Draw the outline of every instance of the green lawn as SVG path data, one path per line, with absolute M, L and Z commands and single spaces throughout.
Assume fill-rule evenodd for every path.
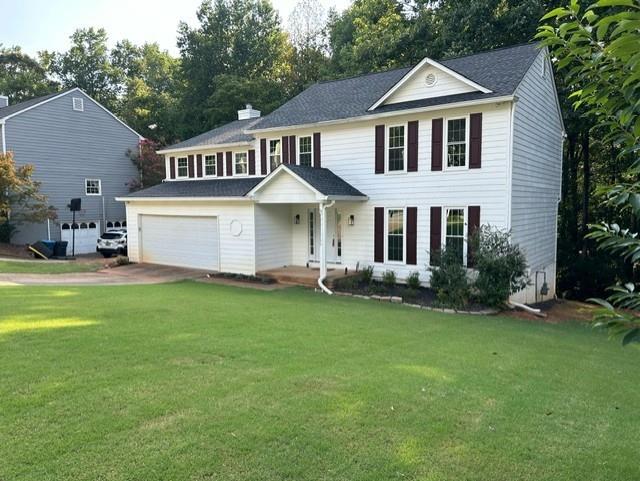
M 105 261 L 99 260 L 88 262 L 44 260 L 40 261 L 10 261 L 0 260 L 0 273 L 42 274 L 61 274 L 79 272 L 91 272 L 99 270 L 103 265 Z
M 627 348 L 586 326 L 575 324 L 554 325 L 496 317 L 454 316 L 367 301 L 326 296 L 296 289 L 272 292 L 187 282 L 163 285 L 66 288 L 36 287 L 0 287 L 0 480 L 120 480 L 351 480 L 519 480 L 638 480 L 639 424 L 638 420 L 640 349 Z

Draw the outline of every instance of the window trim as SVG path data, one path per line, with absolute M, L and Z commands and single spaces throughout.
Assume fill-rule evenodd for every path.
M 250 175 L 249 174 L 249 161 L 248 150 L 246 151 L 241 151 L 233 152 L 233 175 L 235 176 L 239 176 L 241 177 Z M 239 154 L 244 154 L 246 159 L 246 172 L 244 173 L 239 173 L 236 168 L 236 156 Z
M 406 265 L 406 245 L 407 235 L 406 224 L 407 220 L 406 215 L 406 207 L 385 207 L 385 214 L 384 237 L 384 263 L 388 264 L 399 265 Z M 388 253 L 388 239 L 389 235 L 388 231 L 389 225 L 389 212 L 394 210 L 401 210 L 403 213 L 403 232 L 402 236 L 403 238 L 402 242 L 403 248 L 402 252 L 403 256 L 401 261 L 395 260 L 389 260 Z
M 203 178 L 212 178 L 217 177 L 217 157 L 215 153 L 211 154 L 204 154 L 202 157 L 202 168 Z M 213 159 L 214 174 L 209 174 L 209 176 L 206 172 L 206 163 L 207 157 L 212 157 Z
M 184 179 L 189 178 L 189 177 L 189 176 L 188 156 L 187 156 L 182 157 L 176 157 L 176 179 Z M 186 175 L 182 176 L 180 174 L 180 160 L 183 159 L 186 161 Z
M 385 125 L 385 162 L 384 175 L 396 175 L 403 174 L 407 173 L 408 163 L 408 122 L 397 124 Z M 404 152 L 403 157 L 403 170 L 389 170 L 390 130 L 395 127 L 403 127 L 404 131 L 404 143 L 403 148 Z
M 462 210 L 464 215 L 463 222 L 463 267 L 467 267 L 468 239 L 468 206 L 453 205 L 455 206 L 442 206 L 441 231 L 441 249 L 446 248 L 447 213 L 451 210 Z
M 72 107 L 73 111 L 82 112 L 84 112 L 84 99 L 81 97 L 72 97 Z M 76 106 L 76 102 L 79 102 L 79 106 L 77 109 Z
M 88 196 L 101 196 L 102 194 L 101 179 L 91 178 L 85 178 L 85 195 Z M 98 193 L 91 193 L 87 192 L 88 185 L 87 184 L 88 181 L 94 182 L 98 181 Z
M 298 162 L 297 160 L 298 165 L 302 165 L 301 162 L 301 149 L 300 151 L 301 142 L 300 142 L 302 138 L 310 138 L 310 145 L 311 149 L 309 153 L 311 157 L 309 167 L 313 167 L 313 161 L 315 152 L 314 150 L 313 135 L 309 134 L 310 135 L 301 135 L 296 138 L 297 148 L 297 156 Z M 304 153 L 307 154 L 307 152 Z
M 282 165 L 283 161 L 283 150 L 282 139 L 280 138 L 271 138 L 267 139 L 267 155 L 268 169 L 269 173 L 271 172 L 281 165 Z M 272 141 L 275 141 L 279 142 L 280 146 L 280 162 L 273 170 L 271 167 L 271 150 L 270 146 Z
M 448 117 L 444 118 L 443 133 L 443 171 L 462 171 L 469 170 L 470 133 L 470 114 L 466 114 L 464 115 Z M 461 119 L 465 119 L 465 166 L 448 166 L 448 122 L 451 120 L 458 120 Z

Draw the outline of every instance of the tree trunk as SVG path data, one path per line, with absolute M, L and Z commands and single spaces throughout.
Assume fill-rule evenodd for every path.
M 590 141 L 589 130 L 582 132 L 581 145 L 582 143 L 583 173 L 583 199 L 582 234 L 583 244 L 582 252 L 583 256 L 587 256 L 589 241 L 583 236 L 586 236 L 589 230 L 588 225 L 590 221 L 589 213 L 591 188 L 590 184 L 591 180 L 590 147 Z
M 578 194 L 577 190 L 578 176 L 577 143 L 575 134 L 568 137 L 568 158 L 569 170 L 567 190 L 568 196 L 568 203 L 570 207 L 569 212 L 577 213 L 578 209 Z M 570 215 L 567 220 L 568 234 L 574 252 L 577 252 L 579 248 L 578 241 L 578 222 L 577 215 Z

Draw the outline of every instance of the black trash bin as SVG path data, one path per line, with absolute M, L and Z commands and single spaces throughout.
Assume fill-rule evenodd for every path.
M 66 241 L 56 241 L 54 247 L 54 256 L 59 257 L 66 257 L 67 255 L 67 250 L 68 242 Z

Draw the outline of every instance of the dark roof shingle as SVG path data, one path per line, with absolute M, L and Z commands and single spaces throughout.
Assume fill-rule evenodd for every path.
M 234 143 L 249 142 L 253 140 L 253 136 L 243 133 L 259 120 L 257 117 L 250 119 L 233 121 L 220 127 L 211 130 L 176 144 L 166 147 L 164 150 L 204 146 L 209 146 Z
M 170 198 L 177 197 L 242 197 L 260 182 L 262 178 L 253 177 L 255 178 L 236 178 L 175 181 L 168 181 L 130 194 L 126 196 L 127 198 L 164 197 Z
M 298 176 L 324 195 L 331 196 L 346 196 L 365 197 L 367 196 L 338 176 L 329 169 L 287 164 L 285 167 Z

